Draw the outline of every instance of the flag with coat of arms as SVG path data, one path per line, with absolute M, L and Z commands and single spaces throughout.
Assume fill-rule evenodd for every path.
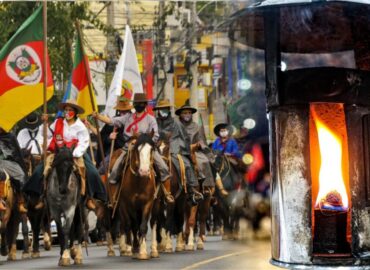
M 7 43 L 3 47 L 0 52 L 0 127 L 9 132 L 17 122 L 42 105 L 44 101 L 44 74 L 43 70 L 46 69 L 47 76 L 46 89 L 46 98 L 49 99 L 53 96 L 54 89 L 48 55 L 46 61 L 46 67 L 44 66 L 43 55 L 44 50 L 42 6 L 39 6 L 34 12 L 20 27 Z

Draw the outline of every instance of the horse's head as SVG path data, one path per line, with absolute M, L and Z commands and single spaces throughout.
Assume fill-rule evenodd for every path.
M 216 150 L 213 151 L 215 155 L 215 160 L 213 164 L 214 168 L 218 171 L 221 170 L 225 157 L 223 153 L 220 151 L 214 151 Z
M 153 157 L 154 153 L 155 145 L 154 141 L 152 139 L 153 133 L 149 134 L 144 133 L 139 135 L 138 134 L 135 144 L 133 148 L 134 154 L 136 156 L 135 161 L 135 165 L 140 176 L 144 177 L 145 175 L 146 177 L 150 176 L 151 168 L 151 166 L 153 162 Z
M 35 162 L 32 154 L 31 153 L 31 149 L 29 148 L 22 148 L 21 150 L 21 154 L 23 158 L 26 167 L 26 171 L 29 177 L 30 176 L 31 176 L 33 172 L 33 170 L 35 166 Z
M 69 178 L 72 172 L 74 163 L 73 159 L 72 150 L 64 146 L 60 148 L 56 148 L 55 156 L 53 162 L 52 167 L 55 168 L 57 176 L 59 183 L 59 190 L 60 194 L 66 194 L 68 185 Z
M 169 154 L 170 146 L 170 140 L 172 133 L 170 132 L 165 132 L 167 133 L 161 132 L 159 137 L 157 145 L 158 147 L 159 152 L 162 156 L 166 156 L 166 158 Z

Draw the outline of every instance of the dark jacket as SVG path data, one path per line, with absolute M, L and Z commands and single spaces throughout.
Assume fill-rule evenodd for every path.
M 20 166 L 25 173 L 26 173 L 26 168 L 21 151 L 20 147 L 16 138 L 12 133 L 1 133 L 0 136 L 0 159 L 2 160 L 6 160 L 15 162 L 20 165 Z

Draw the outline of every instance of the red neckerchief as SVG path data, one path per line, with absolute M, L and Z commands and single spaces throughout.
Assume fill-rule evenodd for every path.
M 133 120 L 135 120 L 126 128 L 126 132 L 130 132 L 130 131 L 133 127 L 133 132 L 136 133 L 138 132 L 138 123 L 143 119 L 144 119 L 147 114 L 147 112 L 145 112 L 142 116 L 138 117 L 137 118 L 137 114 L 136 112 L 133 116 Z
M 63 133 L 64 125 L 64 119 L 62 118 L 58 118 L 56 122 L 53 136 L 52 140 L 49 145 L 48 150 L 54 152 L 56 146 L 59 148 L 65 145 L 66 147 L 71 148 L 77 145 L 78 143 L 78 139 L 74 139 L 71 141 L 70 142 L 64 141 Z

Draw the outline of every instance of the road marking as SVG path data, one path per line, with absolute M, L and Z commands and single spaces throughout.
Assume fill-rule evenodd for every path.
M 189 270 L 197 268 L 200 266 L 216 261 L 224 259 L 229 257 L 236 256 L 242 254 L 248 253 L 251 251 L 249 250 L 246 251 L 236 252 L 220 256 L 209 259 L 195 263 L 186 267 L 181 269 L 182 270 Z

